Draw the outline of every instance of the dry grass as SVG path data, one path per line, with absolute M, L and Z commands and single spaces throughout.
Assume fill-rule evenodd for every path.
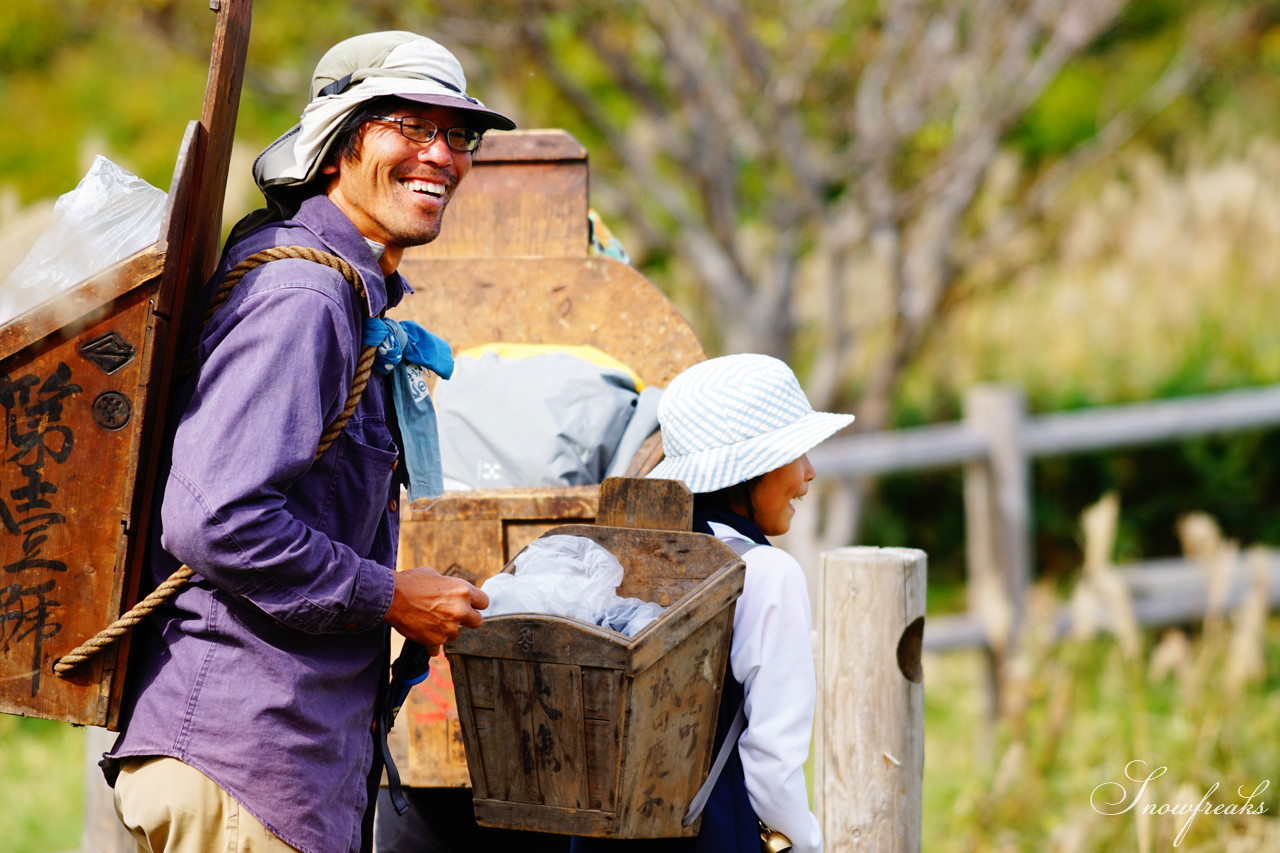
M 1137 629 L 1128 593 L 1108 561 L 1118 508 L 1110 496 L 1085 513 L 1086 563 L 1070 603 L 1070 613 L 1081 618 L 1066 638 L 1058 639 L 1050 626 L 1064 604 L 1047 586 L 1036 588 L 1018 650 L 1005 664 L 997 718 L 985 715 L 984 658 L 976 652 L 926 659 L 926 851 L 1050 851 L 1054 853 L 1178 850 L 1199 853 L 1258 853 L 1280 849 L 1280 823 L 1274 803 L 1280 766 L 1280 676 L 1273 661 L 1280 660 L 1280 618 L 1267 622 L 1264 553 L 1254 550 L 1245 559 L 1205 516 L 1190 516 L 1181 524 L 1187 555 L 1201 565 L 1214 589 L 1235 571 L 1248 571 L 1253 579 L 1250 592 L 1236 608 L 1211 607 L 1202 624 L 1157 635 Z
M 1270 324 L 1280 310 L 1280 254 L 1270 250 L 1280 239 L 1280 143 L 1259 138 L 1239 152 L 1228 155 L 1193 149 L 1176 170 L 1150 153 L 1128 153 L 1111 171 L 1058 200 L 1031 246 L 1008 246 L 1027 261 L 1022 273 L 953 313 L 926 358 L 909 377 L 906 401 L 927 408 L 939 395 L 953 400 L 978 381 L 1009 381 L 1023 385 L 1032 399 L 1054 402 L 1066 394 L 1098 404 L 1280 380 L 1280 341 Z

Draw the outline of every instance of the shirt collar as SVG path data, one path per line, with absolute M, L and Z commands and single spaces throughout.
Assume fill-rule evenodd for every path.
M 400 302 L 407 289 L 404 279 L 397 271 L 388 276 L 383 275 L 374 252 L 364 237 L 349 219 L 327 196 L 321 194 L 305 199 L 292 219 L 316 234 L 329 250 L 351 263 L 357 270 L 365 284 L 368 303 L 369 316 L 376 317 Z

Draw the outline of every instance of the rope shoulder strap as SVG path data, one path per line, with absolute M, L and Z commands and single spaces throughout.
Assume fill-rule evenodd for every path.
M 54 663 L 54 673 L 62 677 L 115 643 L 169 598 L 195 574 L 190 567 L 183 565 L 153 591 L 111 624 Z M 340 272 L 356 292 L 362 307 L 367 305 L 366 289 L 358 273 L 352 265 L 340 257 L 324 251 L 302 246 L 283 246 L 262 250 L 244 259 L 229 270 L 216 291 L 200 322 L 202 329 L 227 299 L 234 287 L 251 271 L 271 261 L 289 258 L 312 261 Z M 377 347 L 364 346 L 358 361 L 350 392 L 340 414 L 321 435 L 314 457 L 317 461 L 336 440 L 350 419 L 362 396 L 372 372 Z M 176 367 L 179 376 L 191 373 L 195 364 L 194 353 Z

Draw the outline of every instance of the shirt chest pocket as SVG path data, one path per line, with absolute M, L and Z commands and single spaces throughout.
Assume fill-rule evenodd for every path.
M 394 472 L 399 453 L 386 424 L 380 421 L 353 419 L 318 464 L 328 468 L 325 493 L 316 527 L 332 539 L 347 545 L 362 556 L 368 557 L 380 522 L 391 510 L 389 504 L 393 498 Z

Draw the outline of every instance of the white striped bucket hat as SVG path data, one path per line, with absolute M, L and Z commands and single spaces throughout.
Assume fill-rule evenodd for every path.
M 853 421 L 855 416 L 814 411 L 791 369 L 781 360 L 761 354 L 737 354 L 711 359 L 690 367 L 675 378 L 663 393 L 658 410 L 665 458 L 648 474 L 650 478 L 682 480 L 693 493 L 714 492 L 787 465 Z

